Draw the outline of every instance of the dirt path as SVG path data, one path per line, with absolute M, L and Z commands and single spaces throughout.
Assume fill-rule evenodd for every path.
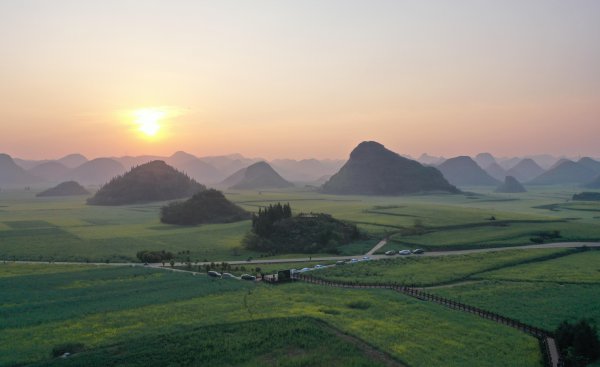
M 381 248 L 387 244 L 388 239 L 386 238 L 384 238 L 375 245 L 372 249 L 368 251 L 365 255 L 371 256 L 372 255 Z

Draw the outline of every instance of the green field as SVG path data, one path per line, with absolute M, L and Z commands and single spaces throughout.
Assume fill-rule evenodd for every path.
M 228 333 L 234 341 L 237 333 L 229 333 L 232 327 L 240 330 L 241 343 L 250 343 L 244 335 L 258 324 L 244 322 L 265 320 L 265 334 L 258 334 L 258 339 L 271 335 L 272 319 L 307 317 L 325 322 L 334 329 L 363 341 L 374 350 L 383 351 L 396 361 L 412 366 L 444 365 L 449 366 L 539 366 L 541 362 L 537 340 L 518 331 L 472 315 L 453 311 L 435 304 L 427 303 L 387 290 L 355 290 L 331 288 L 297 283 L 278 286 L 263 285 L 233 280 L 215 280 L 202 275 L 193 276 L 189 273 L 176 273 L 140 267 L 115 267 L 109 266 L 71 269 L 66 271 L 35 273 L 38 269 L 29 265 L 2 264 L 0 274 L 7 272 L 10 276 L 0 277 L 2 323 L 0 337 L 0 365 L 49 362 L 52 348 L 65 343 L 82 342 L 88 352 L 79 356 L 85 361 L 94 361 L 109 355 L 117 362 L 121 357 L 128 361 L 135 357 L 152 358 L 160 341 L 173 345 L 184 354 L 173 359 L 210 352 L 198 350 L 208 343 L 206 333 L 211 330 L 219 341 Z M 318 355 L 320 348 L 313 349 L 315 336 L 325 332 L 325 338 L 333 338 L 328 328 L 315 329 L 315 323 L 302 321 L 294 327 L 293 320 L 291 329 L 279 328 L 280 336 L 300 328 L 310 334 L 305 338 L 274 342 L 271 354 L 263 347 L 258 347 L 255 353 L 244 346 L 239 356 L 250 365 L 259 365 L 263 361 L 295 353 L 297 348 L 306 349 L 306 360 L 310 361 Z M 322 357 L 326 360 L 339 351 L 348 350 L 347 359 L 360 365 L 363 355 L 344 342 L 335 339 Z M 238 364 L 222 357 L 214 362 L 223 365 Z M 227 345 L 214 350 L 232 350 L 236 345 Z M 130 349 L 132 354 L 119 352 Z
M 475 282 L 444 288 L 432 289 L 432 292 L 508 316 L 552 331 L 563 320 L 575 321 L 581 318 L 590 318 L 600 325 L 600 250 L 577 252 L 571 255 L 535 263 L 510 267 L 478 274 L 471 277 Z
M 277 202 L 289 202 L 295 212 L 326 212 L 337 218 L 357 223 L 371 238 L 357 243 L 339 247 L 340 253 L 347 256 L 364 254 L 382 237 L 391 235 L 391 242 L 381 250 L 420 247 L 428 249 L 467 248 L 528 244 L 537 233 L 558 230 L 562 236 L 552 241 L 600 240 L 600 203 L 574 203 L 567 201 L 577 188 L 551 187 L 532 190 L 526 194 L 510 195 L 491 193 L 489 188 L 472 188 L 473 193 L 454 195 L 416 195 L 392 197 L 336 196 L 298 189 L 262 192 L 248 191 L 225 193 L 229 199 L 249 210 Z M 240 247 L 241 240 L 250 227 L 249 221 L 227 224 L 186 227 L 166 225 L 159 223 L 158 212 L 162 203 L 113 207 L 85 206 L 85 198 L 35 198 L 35 192 L 2 190 L 0 196 L 0 259 L 111 262 L 136 261 L 135 252 L 142 250 L 165 250 L 180 254 L 181 260 L 200 261 L 244 260 L 248 257 L 259 258 L 261 254 L 245 250 Z M 416 235 L 413 230 L 416 224 L 422 227 Z
M 188 327 L 171 333 L 138 338 L 84 352 L 67 359 L 56 359 L 50 363 L 44 362 L 38 366 L 105 366 L 109 365 L 122 366 L 188 366 L 199 365 L 222 366 L 325 366 L 338 365 L 356 367 L 400 365 L 390 358 L 386 357 L 368 345 L 343 334 L 332 328 L 327 324 L 311 318 L 278 318 L 192 328 Z
M 405 257 L 397 256 L 375 261 L 362 261 L 357 263 L 338 266 L 311 272 L 311 276 L 323 279 L 346 282 L 399 284 L 421 286 L 428 286 L 449 283 L 468 279 L 474 275 L 494 269 L 510 267 L 518 264 L 534 262 L 554 257 L 567 255 L 576 251 L 567 249 L 534 249 L 530 250 L 507 250 L 461 255 L 439 256 L 431 257 L 415 256 Z

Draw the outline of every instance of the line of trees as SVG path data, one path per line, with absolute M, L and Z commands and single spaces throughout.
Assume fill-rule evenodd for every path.
M 141 262 L 148 263 L 158 263 L 174 259 L 173 253 L 164 250 L 160 251 L 154 251 L 145 250 L 137 252 L 136 256 Z
M 252 215 L 252 231 L 259 236 L 265 237 L 269 237 L 273 230 L 274 224 L 280 220 L 292 217 L 292 210 L 289 203 L 284 204 L 279 203 L 263 208 L 259 208 L 257 215 L 256 213 Z

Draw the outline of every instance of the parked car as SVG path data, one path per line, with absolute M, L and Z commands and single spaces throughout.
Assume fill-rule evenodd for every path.
M 316 269 L 325 268 L 325 266 L 323 265 L 318 264 L 313 267 Z
M 413 251 L 412 249 L 412 254 L 423 254 L 424 252 L 424 250 L 422 249 L 414 249 Z
M 340 260 L 336 262 L 336 265 L 345 265 L 346 262 L 342 260 Z
M 213 270 L 207 272 L 208 276 L 216 278 L 218 278 L 222 277 L 221 273 L 220 273 L 216 271 L 211 271 Z
M 362 257 L 362 259 L 363 261 L 370 260 L 372 259 L 368 256 L 366 256 Z
M 248 274 L 244 274 L 239 277 L 243 280 L 255 281 L 256 279 L 256 277 L 252 275 Z
M 235 275 L 234 275 L 230 273 L 222 273 L 222 277 L 227 278 L 235 278 Z
M 301 273 L 306 272 L 311 270 L 311 268 L 307 268 L 305 267 L 298 271 L 299 272 Z
M 396 251 L 390 250 L 389 250 L 385 252 L 385 255 L 391 256 L 396 254 Z
M 400 250 L 399 253 L 401 255 L 410 255 L 413 253 L 409 250 Z
M 350 263 L 354 263 L 358 262 L 358 260 L 354 258 L 353 257 L 350 261 Z

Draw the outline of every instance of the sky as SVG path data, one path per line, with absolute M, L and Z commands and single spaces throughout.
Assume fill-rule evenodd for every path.
M 234 153 L 267 158 L 343 158 L 362 140 L 376 140 L 399 153 L 417 156 L 424 152 L 447 157 L 488 151 L 501 157 L 545 153 L 559 155 L 600 156 L 600 0 L 455 0 L 451 1 L 395 0 L 259 0 L 255 1 L 113 0 L 1 0 L 0 9 L 0 151 L 21 158 L 56 158 L 76 151 L 89 157 L 151 154 L 168 155 L 180 149 L 201 156 Z M 139 111 L 150 111 L 160 116 L 158 132 L 153 137 L 140 131 Z

